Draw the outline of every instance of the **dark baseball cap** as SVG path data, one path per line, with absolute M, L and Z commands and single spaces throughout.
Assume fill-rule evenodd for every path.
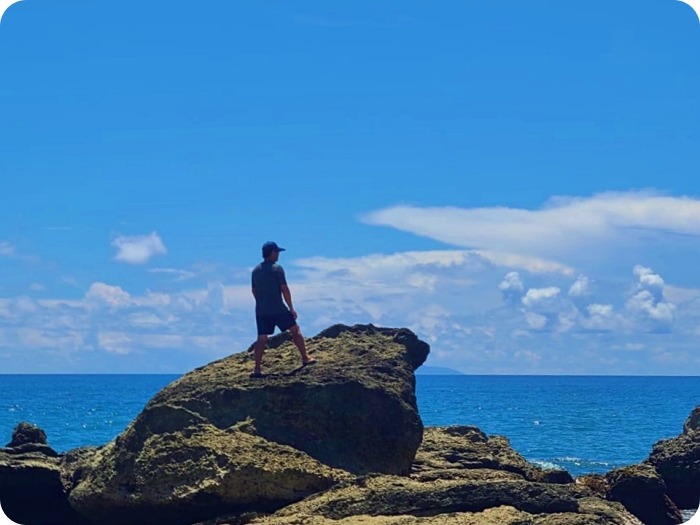
M 275 242 L 269 241 L 262 246 L 263 255 L 265 256 L 268 255 L 274 251 L 279 251 L 277 252 L 285 251 L 285 249 L 278 246 Z

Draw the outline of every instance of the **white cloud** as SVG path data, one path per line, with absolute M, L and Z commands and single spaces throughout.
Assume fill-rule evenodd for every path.
M 560 273 L 564 275 L 573 275 L 574 271 L 571 267 L 552 261 L 515 254 L 503 253 L 480 250 L 475 250 L 474 253 L 483 257 L 498 266 L 522 269 L 534 274 Z
M 627 310 L 638 317 L 647 319 L 651 322 L 650 331 L 664 331 L 669 329 L 674 320 L 674 313 L 677 309 L 676 305 L 664 300 L 663 290 L 665 286 L 663 278 L 650 269 L 637 264 L 633 269 L 633 274 L 638 278 L 638 282 L 626 304 Z
M 147 263 L 153 256 L 158 255 L 166 254 L 167 250 L 158 234 L 154 231 L 150 235 L 128 236 L 121 236 L 114 239 L 110 244 L 118 249 L 115 260 L 138 265 Z
M 46 287 L 40 283 L 32 283 L 30 286 L 30 290 L 39 292 L 47 290 L 46 289 Z
M 568 294 L 572 297 L 578 297 L 585 296 L 590 294 L 590 285 L 589 280 L 585 275 L 580 275 L 577 279 L 572 285 L 569 290 Z
M 627 301 L 626 305 L 629 310 L 633 312 L 645 312 L 652 320 L 664 323 L 669 323 L 673 321 L 673 314 L 676 308 L 674 304 L 663 302 L 657 302 L 651 292 L 647 290 L 642 290 L 634 295 Z
M 665 283 L 663 279 L 658 275 L 653 273 L 650 268 L 646 268 L 640 265 L 636 265 L 633 269 L 633 273 L 639 280 L 640 284 L 645 286 L 652 287 L 663 287 Z
M 522 299 L 522 303 L 526 306 L 530 306 L 531 307 L 540 305 L 558 297 L 561 291 L 558 287 L 549 287 L 545 288 L 535 289 L 533 288 L 528 290 L 526 294 Z
M 126 293 L 120 286 L 111 286 L 104 283 L 97 282 L 92 284 L 90 288 L 86 294 L 85 298 L 87 302 L 98 306 L 103 305 L 107 305 L 113 308 L 117 308 L 129 306 L 132 303 L 130 294 Z
M 537 330 L 541 330 L 546 326 L 547 322 L 547 317 L 534 312 L 528 310 L 524 310 L 525 317 L 528 325 L 531 329 Z
M 119 354 L 130 354 L 133 350 L 133 341 L 130 337 L 123 333 L 109 331 L 107 332 L 99 332 L 97 337 L 99 346 L 110 353 Z
M 504 278 L 504 279 L 499 285 L 499 289 L 503 291 L 523 291 L 524 287 L 523 283 L 518 272 L 509 272 Z

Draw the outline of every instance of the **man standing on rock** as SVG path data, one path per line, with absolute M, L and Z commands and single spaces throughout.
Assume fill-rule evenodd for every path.
M 293 307 L 291 295 L 282 266 L 277 263 L 280 251 L 286 251 L 274 242 L 266 242 L 262 248 L 263 262 L 257 265 L 252 272 L 252 292 L 256 302 L 256 318 L 258 338 L 254 346 L 255 358 L 255 367 L 251 377 L 263 377 L 261 370 L 262 357 L 268 341 L 268 336 L 273 334 L 276 325 L 282 332 L 289 331 L 301 355 L 303 366 L 314 363 L 315 359 L 308 357 L 304 339 L 296 322 L 297 314 Z M 283 296 L 289 308 L 284 305 L 282 298 Z

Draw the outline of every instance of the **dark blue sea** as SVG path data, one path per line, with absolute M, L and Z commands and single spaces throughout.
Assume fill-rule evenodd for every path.
M 504 435 L 510 440 L 512 447 L 528 459 L 542 466 L 565 468 L 573 475 L 604 472 L 645 459 L 656 441 L 678 435 L 691 410 L 700 403 L 700 377 L 536 376 L 417 376 L 417 393 L 420 413 L 426 426 L 449 425 L 476 425 L 488 434 Z M 180 375 L 0 375 L 0 447 L 9 443 L 13 428 L 21 421 L 28 421 L 45 429 L 50 445 L 59 452 L 86 445 L 101 445 L 115 438 L 143 408 L 150 398 Z

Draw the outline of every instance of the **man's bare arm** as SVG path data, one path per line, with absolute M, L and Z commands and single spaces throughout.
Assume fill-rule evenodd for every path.
M 291 293 L 289 289 L 288 285 L 284 284 L 279 286 L 281 287 L 280 288 L 285 301 L 289 307 L 290 311 L 294 312 L 294 309 L 292 301 Z

